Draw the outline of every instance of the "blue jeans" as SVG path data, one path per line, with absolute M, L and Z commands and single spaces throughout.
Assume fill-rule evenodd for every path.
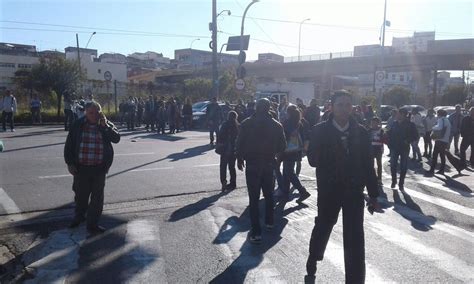
M 406 151 L 406 149 L 399 150 L 401 149 L 393 149 L 392 147 L 390 155 L 390 165 L 391 169 L 392 183 L 396 183 L 397 179 L 397 170 L 398 160 L 400 157 L 400 177 L 399 184 L 403 185 L 404 183 L 405 178 L 407 170 L 407 166 L 409 151 L 409 147 Z
M 285 161 L 284 159 L 283 164 L 283 185 L 282 190 L 288 197 L 290 188 L 290 183 L 301 193 L 305 190 L 295 172 L 295 165 L 296 161 Z

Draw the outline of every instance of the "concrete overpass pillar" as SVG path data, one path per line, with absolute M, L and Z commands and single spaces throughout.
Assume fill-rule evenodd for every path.
M 428 101 L 429 94 L 431 93 L 430 86 L 431 74 L 431 70 L 424 70 L 417 72 L 413 72 L 413 78 L 415 82 L 415 88 L 414 92 L 415 97 L 414 99 L 419 102 L 421 101 L 427 103 Z

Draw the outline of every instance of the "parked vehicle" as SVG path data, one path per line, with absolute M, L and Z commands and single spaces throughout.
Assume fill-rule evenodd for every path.
M 192 120 L 193 118 L 193 127 L 196 128 L 205 128 L 206 126 L 206 114 L 207 106 L 212 102 L 208 101 L 200 101 L 202 102 L 197 102 L 192 105 L 193 115 Z M 225 105 L 226 104 L 222 102 L 218 102 L 218 103 L 221 107 Z
M 389 118 L 391 115 L 391 111 L 394 109 L 396 109 L 396 107 L 391 105 L 381 105 L 379 111 L 378 110 L 378 115 L 380 118 L 382 122 L 386 122 Z
M 405 105 L 400 108 L 401 109 L 405 109 L 409 112 L 407 113 L 411 113 L 412 110 L 416 108 L 419 112 L 421 116 L 426 116 L 427 112 L 426 108 L 420 105 Z

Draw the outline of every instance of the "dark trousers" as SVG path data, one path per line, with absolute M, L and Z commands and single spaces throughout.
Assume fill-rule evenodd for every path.
M 409 152 L 409 148 L 407 149 L 391 149 L 390 158 L 390 164 L 392 180 L 392 183 L 396 183 L 397 179 L 397 171 L 398 161 L 400 157 L 400 175 L 399 184 L 403 186 L 407 170 L 407 165 Z
M 191 129 L 192 127 L 192 115 L 184 115 L 183 118 L 184 129 L 187 130 Z
M 272 162 L 267 162 L 260 161 L 256 162 L 246 162 L 246 179 L 249 197 L 249 208 L 251 223 L 251 235 L 261 235 L 261 230 L 259 214 L 259 206 L 260 192 L 262 190 L 265 201 L 265 224 L 269 224 L 273 225 L 274 219 L 273 181 L 273 172 L 274 166 Z
M 72 111 L 73 110 L 68 109 L 64 109 L 64 116 L 65 114 L 64 122 L 64 126 L 65 130 L 68 130 L 72 124 L 74 120 L 74 115 Z
M 216 139 L 217 139 L 218 131 L 219 131 L 219 127 L 218 123 L 216 123 L 212 122 L 209 127 L 210 142 L 213 143 L 215 139 L 214 138 L 214 134 L 216 135 Z
M 129 112 L 127 115 L 127 130 L 134 130 L 135 126 L 135 112 Z
M 465 165 L 466 163 L 466 150 L 470 147 L 471 147 L 471 151 L 470 162 L 472 167 L 474 164 L 474 138 L 469 138 L 463 137 L 460 147 L 460 156 L 461 160 Z
M 445 152 L 449 144 L 439 140 L 436 140 L 435 142 L 431 167 L 430 171 L 434 171 L 436 167 L 438 155 L 440 156 L 441 162 L 440 170 L 444 172 L 446 160 Z
M 227 168 L 229 169 L 230 177 L 230 184 L 232 185 L 236 185 L 236 167 L 235 169 L 236 157 L 232 155 L 229 156 L 224 154 L 220 156 L 220 178 L 222 186 L 227 184 Z
M 283 188 L 283 177 L 280 169 L 281 163 L 282 162 L 276 162 L 274 168 L 274 175 L 275 177 L 279 188 Z
M 103 208 L 106 173 L 102 167 L 87 167 L 81 166 L 78 171 L 78 174 L 74 177 L 73 188 L 75 195 L 75 219 L 83 219 L 87 215 L 87 226 L 92 227 L 97 225 L 102 213 Z
M 42 122 L 41 118 L 41 114 L 40 109 L 39 107 L 33 107 L 32 109 L 31 107 L 32 123 L 33 125 L 36 121 L 36 123 L 40 123 Z
M 383 169 L 382 164 L 382 159 L 383 151 L 375 151 L 374 154 L 374 158 L 376 162 L 377 168 L 377 176 L 378 180 L 382 181 L 382 173 Z
M 151 113 L 147 113 L 146 118 L 147 116 L 146 123 L 146 128 L 147 130 L 150 126 L 151 127 L 151 131 L 154 131 L 155 129 L 155 118 L 154 120 L 155 114 Z
M 326 188 L 322 189 L 318 189 L 318 197 L 317 201 L 318 211 L 318 215 L 315 219 L 315 225 L 313 229 L 310 241 L 309 258 L 314 259 L 319 261 L 323 260 L 325 250 L 331 234 L 333 227 L 337 222 L 339 213 L 342 207 L 343 215 L 343 239 L 346 283 L 364 283 L 365 279 L 365 250 L 363 225 L 364 207 L 364 197 L 361 189 L 357 190 L 353 188 Z
M 3 130 L 6 131 L 6 123 L 7 121 L 10 123 L 10 127 L 12 131 L 14 128 L 14 120 L 13 113 L 11 112 L 7 112 L 3 111 L 2 114 L 2 122 Z
M 431 137 L 431 131 L 428 132 L 427 131 L 423 137 L 424 143 L 424 153 L 428 155 L 429 156 L 431 156 L 432 152 L 433 145 Z
M 164 121 L 159 121 L 157 124 L 157 133 L 165 134 L 165 132 L 166 122 Z
M 459 153 L 459 141 L 460 135 L 459 133 L 454 135 L 455 134 L 450 135 L 449 145 L 447 145 L 447 149 L 449 152 L 450 146 L 452 141 L 454 140 L 454 146 L 456 154 L 458 151 Z
M 288 196 L 290 193 L 290 182 L 300 193 L 300 194 L 305 191 L 306 191 L 302 185 L 298 177 L 295 172 L 295 167 L 296 161 L 288 160 L 284 160 L 283 163 L 283 178 L 282 176 L 283 185 L 282 189 L 284 193 Z

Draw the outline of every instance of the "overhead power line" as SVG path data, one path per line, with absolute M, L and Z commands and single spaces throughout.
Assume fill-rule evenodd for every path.
M 327 24 L 321 23 L 305 22 L 304 25 L 316 26 L 323 27 L 336 28 L 356 30 L 379 31 L 380 27 L 367 27 L 355 26 L 343 25 Z M 291 24 L 300 24 L 300 22 L 296 21 L 280 19 L 275 19 L 256 17 L 245 17 L 249 19 L 254 19 L 256 20 L 273 22 Z M 448 32 L 436 31 L 436 33 L 441 35 L 462 36 L 469 36 L 467 37 L 473 36 L 473 34 Z M 392 29 L 391 27 L 390 31 L 393 31 L 401 33 L 412 33 L 417 30 L 399 29 Z M 242 18 L 242 15 L 231 15 L 231 17 Z
M 146 31 L 129 30 L 119 29 L 115 29 L 95 27 L 82 26 L 68 25 L 52 24 L 31 22 L 0 20 L 0 22 L 16 24 L 33 25 L 45 26 L 56 27 L 70 28 L 85 29 L 91 30 L 91 31 L 87 31 L 88 33 L 92 31 L 101 31 L 119 32 L 126 35 L 148 35 L 168 37 L 178 37 L 199 38 L 205 38 L 209 36 L 203 35 L 177 34 L 171 33 L 161 33 Z M 106 34 L 108 33 L 101 32 L 101 34 Z M 54 30 L 47 30 L 50 31 L 56 31 Z M 84 30 L 80 32 L 85 32 Z M 15 28 L 18 29 L 20 28 Z M 36 29 L 39 30 L 41 29 Z

